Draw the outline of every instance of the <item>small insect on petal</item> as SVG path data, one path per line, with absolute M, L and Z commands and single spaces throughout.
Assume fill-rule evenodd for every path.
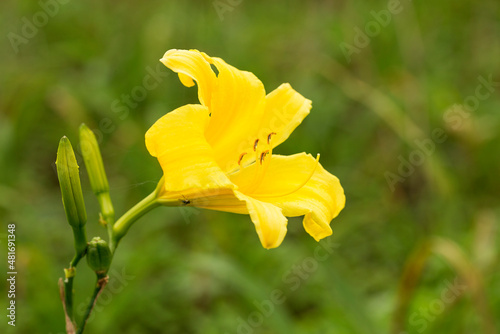
M 185 198 L 184 197 L 183 195 L 183 199 L 180 201 L 185 205 L 187 205 L 191 203 L 191 201 Z

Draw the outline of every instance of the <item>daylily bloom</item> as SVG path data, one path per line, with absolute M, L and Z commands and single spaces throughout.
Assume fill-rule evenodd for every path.
M 332 233 L 330 222 L 345 206 L 345 196 L 338 179 L 323 168 L 316 158 L 304 153 L 287 156 L 273 154 L 273 149 L 285 140 L 310 112 L 311 102 L 291 88 L 290 84 L 283 84 L 266 96 L 262 82 L 252 73 L 239 70 L 218 58 L 209 56 L 196 50 L 168 50 L 160 61 L 178 74 L 181 82 L 189 88 L 197 84 L 200 104 L 185 105 L 161 117 L 146 133 L 146 146 L 151 155 L 157 157 L 164 174 L 163 187 L 158 194 L 158 199 L 166 204 L 175 201 L 182 205 L 243 214 L 249 214 L 264 248 L 273 248 L 280 245 L 287 231 L 287 217 L 304 216 L 303 223 L 305 230 L 318 241 Z

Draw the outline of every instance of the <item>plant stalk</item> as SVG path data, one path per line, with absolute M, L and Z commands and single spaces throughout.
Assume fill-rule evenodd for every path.
M 86 310 L 80 326 L 79 325 L 76 333 L 78 334 L 82 334 L 85 328 L 85 326 L 92 311 L 94 307 L 98 297 L 106 285 L 108 281 L 109 277 L 108 276 L 102 277 L 98 275 L 97 276 L 97 280 L 96 285 L 89 303 Z

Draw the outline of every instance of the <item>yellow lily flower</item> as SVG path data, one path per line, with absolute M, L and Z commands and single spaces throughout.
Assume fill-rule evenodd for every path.
M 168 50 L 160 61 L 178 74 L 181 82 L 191 88 L 196 80 L 200 103 L 182 106 L 159 119 L 146 133 L 146 146 L 152 156 L 157 157 L 164 173 L 163 186 L 158 193 L 158 201 L 168 205 L 175 201 L 182 205 L 243 214 L 249 214 L 264 248 L 273 248 L 280 245 L 287 231 L 287 217 L 304 216 L 303 223 L 305 230 L 318 241 L 332 233 L 330 222 L 345 206 L 344 192 L 337 178 L 325 170 L 313 156 L 303 153 L 287 156 L 272 154 L 273 149 L 285 140 L 310 112 L 311 102 L 292 89 L 289 84 L 283 84 L 266 96 L 262 82 L 252 73 L 239 70 L 218 58 L 209 56 L 196 50 Z

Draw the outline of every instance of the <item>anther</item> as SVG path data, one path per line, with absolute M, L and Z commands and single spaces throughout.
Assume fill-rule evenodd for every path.
M 275 132 L 271 132 L 268 136 L 267 139 L 267 143 L 270 144 L 271 137 L 272 135 L 276 135 L 276 133 Z
M 253 146 L 253 150 L 256 151 L 259 140 L 260 139 L 256 139 Z
M 265 150 L 267 151 L 262 152 L 260 156 L 260 163 L 261 165 L 265 157 L 269 152 L 269 150 Z
M 238 165 L 241 165 L 241 162 L 243 158 L 247 153 L 245 152 L 241 154 L 238 160 Z

